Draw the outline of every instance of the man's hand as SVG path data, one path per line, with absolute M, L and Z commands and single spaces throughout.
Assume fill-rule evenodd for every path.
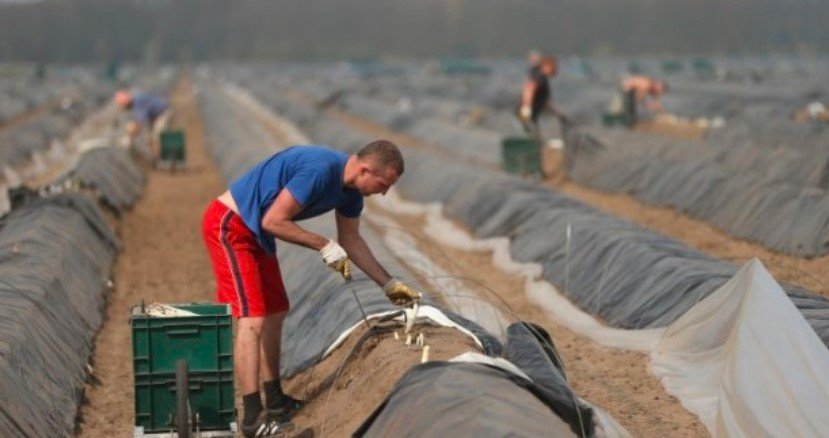
M 129 136 L 133 138 L 137 135 L 140 129 L 140 126 L 137 122 L 133 121 L 129 121 L 126 125 L 126 131 Z
M 399 280 L 392 278 L 387 284 L 383 286 L 383 290 L 390 301 L 394 304 L 400 306 L 410 306 L 415 302 L 419 302 L 422 297 L 421 293 L 411 288 Z
M 532 115 L 532 111 L 530 106 L 528 105 L 522 105 L 520 108 L 519 112 L 519 116 L 523 121 L 528 122 L 531 120 Z
M 331 240 L 319 251 L 325 263 L 330 267 L 339 273 L 347 280 L 351 280 L 351 270 L 350 261 L 346 252 L 337 242 Z

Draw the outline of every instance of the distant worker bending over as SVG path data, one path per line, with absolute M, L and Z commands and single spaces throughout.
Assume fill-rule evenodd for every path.
M 662 107 L 660 99 L 663 94 L 667 91 L 667 86 L 663 81 L 654 79 L 647 76 L 639 75 L 625 77 L 621 84 L 621 88 L 623 107 L 623 112 L 626 122 L 630 126 L 634 125 L 639 121 L 640 111 L 640 106 L 644 105 L 647 110 L 652 113 L 662 111 Z
M 527 72 L 529 79 L 538 71 L 540 63 L 543 57 L 542 53 L 536 49 L 530 49 L 527 54 Z
M 519 118 L 526 132 L 540 141 L 543 138 L 538 127 L 538 120 L 542 112 L 547 110 L 560 119 L 566 120 L 566 116 L 553 104 L 552 94 L 549 79 L 557 75 L 557 60 L 552 57 L 542 57 L 538 63 L 537 68 L 530 67 L 529 75 L 523 86 L 519 111 Z
M 398 147 L 389 141 L 379 140 L 367 145 L 354 156 L 320 146 L 294 146 L 277 153 L 258 164 L 232 184 L 230 188 L 209 205 L 204 215 L 202 232 L 212 263 L 217 284 L 217 300 L 230 304 L 238 329 L 234 344 L 234 368 L 243 398 L 244 413 L 241 428 L 245 437 L 278 436 L 292 427 L 289 420 L 302 404 L 283 392 L 279 378 L 282 328 L 289 304 L 276 255 L 276 239 L 319 251 L 324 263 L 346 278 L 350 280 L 350 259 L 375 282 L 395 305 L 410 305 L 421 298 L 421 294 L 390 275 L 377 261 L 358 230 L 364 197 L 387 192 L 404 172 L 404 162 Z M 337 241 L 306 230 L 296 222 L 320 215 L 335 210 Z M 260 376 L 263 381 L 265 404 L 261 401 L 259 388 Z
M 169 101 L 165 98 L 149 92 L 141 92 L 135 93 L 122 89 L 115 94 L 115 101 L 118 107 L 125 111 L 130 111 L 132 118 L 127 125 L 127 133 L 129 145 L 134 146 L 139 133 L 144 129 L 149 136 L 152 157 L 156 156 L 159 149 L 158 143 L 160 134 L 166 127 L 171 114 Z

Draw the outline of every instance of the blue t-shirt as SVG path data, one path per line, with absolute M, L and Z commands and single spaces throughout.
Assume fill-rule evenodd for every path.
M 167 100 L 161 97 L 151 93 L 138 93 L 133 97 L 132 104 L 132 113 L 135 120 L 144 125 L 149 125 L 153 123 L 155 119 L 169 108 L 169 104 Z
M 245 224 L 256 235 L 261 246 L 270 254 L 275 254 L 274 237 L 262 228 L 262 218 L 282 189 L 287 189 L 303 209 L 292 219 L 301 220 L 321 215 L 333 209 L 347 217 L 359 217 L 363 207 L 363 197 L 357 190 L 345 187 L 343 183 L 343 174 L 348 155 L 322 146 L 293 146 L 274 155 L 260 163 L 230 185 L 230 191 Z

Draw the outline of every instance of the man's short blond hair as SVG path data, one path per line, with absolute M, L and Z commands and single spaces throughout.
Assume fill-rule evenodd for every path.
M 390 141 L 386 140 L 377 140 L 366 145 L 356 154 L 359 159 L 370 159 L 380 166 L 390 168 L 396 171 L 399 177 L 404 171 L 404 161 L 401 153 L 397 145 Z

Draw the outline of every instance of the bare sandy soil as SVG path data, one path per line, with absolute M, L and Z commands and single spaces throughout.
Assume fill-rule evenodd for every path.
M 108 300 L 106 320 L 97 337 L 92 361 L 94 382 L 86 387 L 78 437 L 132 437 L 134 416 L 131 334 L 128 317 L 130 307 L 144 300 L 170 303 L 214 300 L 214 287 L 210 263 L 200 237 L 201 216 L 207 204 L 223 190 L 224 182 L 204 150 L 204 132 L 189 83 L 183 80 L 173 92 L 172 103 L 176 110 L 174 125 L 185 130 L 187 138 L 188 169 L 173 173 L 147 169 L 147 183 L 143 196 L 129 213 L 121 217 L 118 232 L 124 246 L 114 268 L 115 288 Z
M 396 340 L 392 331 L 369 337 L 359 346 L 358 341 L 368 330 L 361 326 L 330 356 L 316 366 L 286 381 L 286 390 L 296 397 L 310 402 L 293 418 L 296 434 L 303 436 L 350 436 L 388 395 L 398 380 L 412 367 L 421 363 L 423 347 L 405 345 L 402 326 L 389 326 L 399 334 Z M 480 352 L 473 340 L 454 329 L 419 325 L 412 329 L 413 340 L 421 332 L 430 350 L 429 361 L 444 361 L 469 351 Z
M 706 133 L 705 129 L 687 120 L 675 120 L 663 117 L 657 117 L 657 118 L 643 121 L 633 127 L 635 131 L 671 137 L 689 139 L 701 139 Z

